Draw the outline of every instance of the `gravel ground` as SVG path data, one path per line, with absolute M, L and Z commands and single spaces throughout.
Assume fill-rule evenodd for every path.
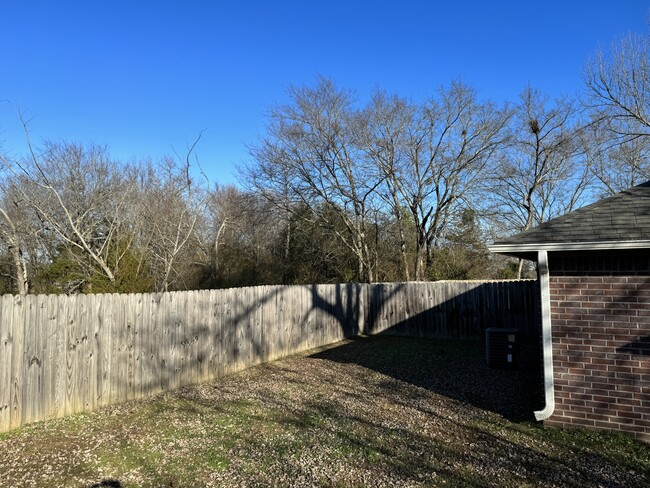
M 621 486 L 650 486 L 650 447 L 625 436 L 585 431 L 544 430 L 531 420 L 538 381 L 531 372 L 490 370 L 485 365 L 480 344 L 400 338 L 375 337 L 348 341 L 337 346 L 250 369 L 210 383 L 184 388 L 155 397 L 68 418 L 35 424 L 0 436 L 0 486 L 158 487 L 209 486 L 370 486 L 375 487 L 444 486 L 546 486 L 550 487 Z

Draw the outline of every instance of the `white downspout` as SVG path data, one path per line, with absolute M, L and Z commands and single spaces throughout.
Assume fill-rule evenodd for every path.
M 555 408 L 553 367 L 552 344 L 551 316 L 550 295 L 549 272 L 547 251 L 541 249 L 538 253 L 538 265 L 541 296 L 542 336 L 543 367 L 545 398 L 545 409 L 534 412 L 535 418 L 539 421 L 547 419 L 551 416 Z

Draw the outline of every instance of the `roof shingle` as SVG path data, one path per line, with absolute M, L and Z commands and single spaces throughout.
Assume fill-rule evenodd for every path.
M 593 242 L 622 242 L 650 240 L 650 181 L 644 183 L 606 198 L 544 223 L 538 226 L 508 238 L 495 242 L 494 245 L 540 244 L 582 243 Z

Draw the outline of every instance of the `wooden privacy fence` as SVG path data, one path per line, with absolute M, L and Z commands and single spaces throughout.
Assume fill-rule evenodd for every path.
M 514 281 L 452 281 L 373 284 L 367 290 L 368 315 L 364 330 L 366 334 L 384 333 L 410 336 L 440 338 L 484 339 L 484 329 L 491 327 L 519 328 L 523 340 L 536 340 L 539 333 L 538 299 L 539 295 L 538 282 L 533 280 Z
M 0 432 L 34 421 L 58 417 L 147 396 L 181 386 L 208 380 L 257 364 L 316 347 L 333 343 L 358 334 L 394 333 L 420 336 L 479 338 L 486 327 L 518 325 L 527 335 L 534 330 L 534 304 L 536 281 L 514 282 L 467 282 L 274 286 L 150 294 L 46 295 L 15 296 L 7 295 L 0 298 Z

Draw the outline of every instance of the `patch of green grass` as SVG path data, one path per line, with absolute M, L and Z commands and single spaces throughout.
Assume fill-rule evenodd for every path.
M 227 469 L 230 465 L 230 459 L 222 452 L 222 448 L 210 447 L 200 453 L 196 460 L 198 465 L 204 465 L 207 469 L 222 471 Z
M 382 453 L 372 447 L 366 447 L 362 449 L 362 454 L 364 459 L 369 462 L 374 462 L 382 458 Z
M 611 459 L 623 468 L 641 470 L 650 472 L 650 449 L 647 445 L 635 440 L 625 433 L 608 432 L 585 429 L 540 429 L 539 436 L 546 441 L 553 444 L 557 450 L 581 451 L 593 455 Z
M 131 470 L 144 468 L 148 471 L 156 472 L 156 466 L 161 466 L 162 454 L 150 448 L 152 446 L 136 446 L 130 443 L 121 443 L 121 445 L 108 446 L 96 453 L 98 462 L 104 469 L 117 474 L 118 476 Z

